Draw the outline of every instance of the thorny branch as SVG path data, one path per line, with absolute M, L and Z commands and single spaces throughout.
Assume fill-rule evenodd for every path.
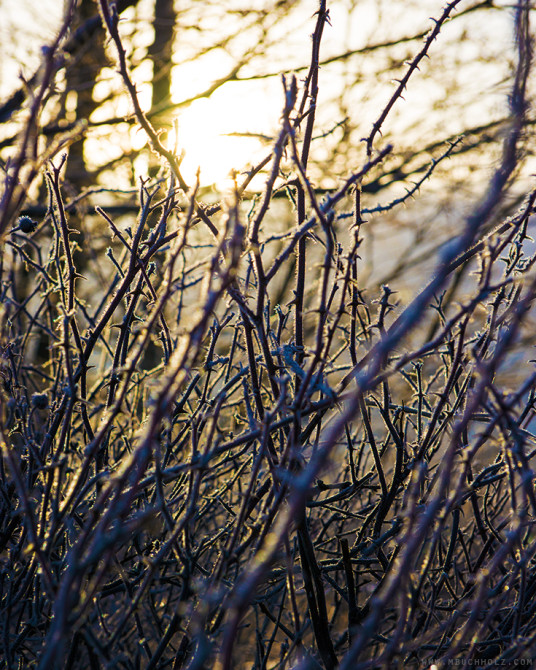
M 536 190 L 530 190 L 517 213 L 503 221 L 498 211 L 522 161 L 528 122 L 532 45 L 529 2 L 515 6 L 517 59 L 509 101 L 509 123 L 500 160 L 482 197 L 438 255 L 428 282 L 412 299 L 385 285 L 374 295 L 361 284 L 361 257 L 369 229 L 363 214 L 380 217 L 398 210 L 464 141 L 456 140 L 432 162 L 408 194 L 378 207 L 363 207 L 367 186 L 389 174 L 390 144 L 374 153 L 373 143 L 390 111 L 458 3 L 448 4 L 370 132 L 364 164 L 352 167 L 337 187 L 322 195 L 310 179 L 323 37 L 330 16 L 326 2 L 319 2 L 306 80 L 284 77 L 281 121 L 270 155 L 257 170 L 268 169 L 264 190 L 253 203 L 242 200 L 253 173 L 234 185 L 221 204 L 204 203 L 198 182 L 190 188 L 181 174 L 180 159 L 166 147 L 144 111 L 130 73 L 115 3 L 99 0 L 100 12 L 137 120 L 167 171 L 167 176 L 139 181 L 137 218 L 127 229 L 103 203 L 97 210 L 108 240 L 94 270 L 83 268 L 70 216 L 79 200 L 66 201 L 62 172 L 65 159 L 40 154 L 34 137 L 44 96 L 58 65 L 53 56 L 67 33 L 69 17 L 47 58 L 42 90 L 32 101 L 19 156 L 6 177 L 2 206 L 4 232 L 15 216 L 1 262 L 2 394 L 0 488 L 0 667 L 146 668 L 361 668 L 420 667 L 461 657 L 478 663 L 533 659 L 536 647 L 534 486 L 536 375 L 529 357 L 534 340 L 535 258 L 531 229 Z M 19 214 L 24 196 L 19 193 L 45 165 L 49 201 L 41 224 Z M 272 230 L 272 206 L 282 192 L 295 204 L 295 225 L 280 235 Z M 9 181 L 30 160 L 28 182 Z M 451 299 L 460 269 L 464 270 L 463 294 Z

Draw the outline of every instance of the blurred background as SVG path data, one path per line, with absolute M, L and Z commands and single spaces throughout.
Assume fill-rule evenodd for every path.
M 462 1 L 411 79 L 403 100 L 397 101 L 376 138 L 375 149 L 392 142 L 394 149 L 379 173 L 364 186 L 363 206 L 370 221 L 365 238 L 361 282 L 372 287 L 399 277 L 411 291 L 418 287 L 438 248 L 458 229 L 459 222 L 482 196 L 489 177 L 500 155 L 507 114 L 514 55 L 512 9 L 507 1 Z M 178 155 L 182 155 L 182 172 L 191 185 L 199 168 L 203 201 L 216 203 L 229 188 L 229 172 L 246 173 L 271 153 L 278 130 L 283 101 L 282 74 L 296 73 L 299 81 L 307 76 L 316 4 L 302 0 L 202 2 L 175 2 L 171 0 L 123 0 L 118 4 L 121 30 L 132 74 L 145 112 Z M 335 0 L 329 3 L 330 22 L 322 40 L 317 133 L 313 141 L 308 174 L 320 194 L 330 191 L 366 162 L 365 138 L 394 91 L 397 79 L 403 76 L 444 7 L 438 0 L 395 1 Z M 68 155 L 65 171 L 65 190 L 74 198 L 87 191 L 78 211 L 89 214 L 96 200 L 88 190 L 98 191 L 98 204 L 108 204 L 118 216 L 134 211 L 139 177 L 158 177 L 158 165 L 136 120 L 97 16 L 98 2 L 79 1 L 65 56 L 44 110 L 41 142 L 43 147 L 58 144 Z M 39 76 L 40 57 L 63 19 L 64 2 L 48 0 L 37 8 L 33 2 L 0 1 L 0 39 L 0 159 L 4 167 L 16 150 L 16 133 L 25 116 L 23 101 L 28 83 Z M 515 210 L 527 190 L 534 168 L 532 142 L 527 138 L 522 162 L 497 220 Z M 283 188 L 273 208 L 272 233 L 284 232 L 295 224 L 295 215 Z M 29 191 L 28 214 L 41 213 L 45 185 L 37 177 Z M 243 201 L 246 213 L 262 188 L 267 174 L 261 170 L 251 183 Z M 390 208 L 389 203 L 404 197 L 404 207 Z M 285 167 L 277 186 L 285 185 Z

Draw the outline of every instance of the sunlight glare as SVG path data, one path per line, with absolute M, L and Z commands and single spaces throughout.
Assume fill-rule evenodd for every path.
M 177 115 L 178 129 L 178 152 L 184 154 L 181 166 L 184 179 L 190 184 L 194 182 L 198 167 L 200 171 L 200 183 L 204 186 L 213 185 L 219 189 L 225 188 L 231 171 L 243 172 L 262 159 L 271 151 L 272 145 L 271 133 L 277 122 L 277 105 L 263 103 L 263 96 L 255 95 L 253 90 L 246 92 L 243 84 L 239 92 L 232 84 L 228 84 L 207 99 L 197 100 Z

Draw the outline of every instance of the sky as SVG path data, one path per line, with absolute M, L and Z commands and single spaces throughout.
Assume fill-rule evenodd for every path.
M 63 0 L 41 0 L 34 2 L 27 0 L 0 0 L 0 99 L 4 99 L 18 82 L 18 77 L 21 70 L 26 77 L 30 76 L 38 65 L 41 47 L 48 44 L 54 37 L 57 25 L 62 16 Z
M 281 81 L 277 76 L 252 82 L 228 83 L 209 98 L 197 101 L 188 108 L 177 111 L 180 151 L 184 152 L 183 167 L 185 175 L 192 182 L 198 166 L 205 182 L 224 182 L 232 168 L 240 170 L 264 156 L 270 144 L 261 138 L 235 136 L 236 132 L 258 134 L 270 137 L 276 133 L 283 99 Z M 511 43 L 511 23 L 505 13 L 485 13 L 485 22 L 469 23 L 471 33 L 463 34 L 462 23 L 453 22 L 443 30 L 456 49 L 453 67 L 462 93 L 474 92 L 462 102 L 464 114 L 472 114 L 475 120 L 494 113 L 493 107 L 504 103 L 506 90 L 500 87 L 502 74 L 494 64 L 499 53 L 507 54 Z M 430 27 L 429 16 L 439 16 L 444 2 L 437 0 L 360 0 L 353 9 L 351 0 L 329 1 L 331 26 L 326 26 L 322 46 L 322 57 L 328 57 L 375 42 L 411 34 Z M 18 82 L 19 72 L 29 77 L 38 65 L 41 47 L 51 41 L 62 14 L 63 0 L 40 0 L 39 6 L 32 0 L 0 0 L 0 98 L 5 98 Z M 195 94 L 229 71 L 233 63 L 233 48 L 239 49 L 239 41 L 232 44 L 228 51 L 221 49 L 210 52 L 203 58 L 187 61 L 195 44 L 178 40 L 173 96 L 176 103 Z M 304 1 L 297 4 L 286 24 L 276 26 L 274 31 L 280 31 L 280 45 L 265 55 L 272 69 L 295 67 L 308 63 L 316 2 Z M 458 100 L 445 94 L 450 65 L 446 62 L 439 71 L 445 74 L 438 77 L 422 75 L 414 78 L 406 96 L 391 116 L 393 124 L 399 123 L 402 129 L 420 116 L 430 119 L 427 109 L 440 111 L 446 100 L 454 107 Z M 350 113 L 358 114 L 363 124 L 364 136 L 375 119 L 380 104 L 387 101 L 393 87 L 388 72 L 384 80 L 368 81 L 367 100 L 357 85 L 354 97 L 349 97 Z M 321 74 L 321 94 L 324 99 L 335 96 L 356 61 L 322 68 Z M 224 27 L 225 10 L 240 4 L 239 0 L 228 0 L 222 6 L 221 18 L 205 25 L 199 34 L 209 39 Z M 150 70 L 142 64 L 134 74 L 142 98 L 148 99 L 149 89 L 142 81 L 150 78 Z M 375 77 L 376 59 L 371 56 L 361 58 L 358 63 L 365 77 Z M 181 8 L 202 15 L 203 2 L 181 2 Z M 488 68 L 482 63 L 476 68 L 473 64 L 478 49 L 483 49 L 490 63 Z M 152 0 L 140 0 L 139 14 L 151 18 Z M 137 37 L 137 47 L 141 53 L 153 37 L 148 33 Z M 145 143 L 145 138 L 135 130 L 129 138 L 135 147 Z M 94 155 L 107 149 L 99 148 L 101 136 L 97 131 L 93 137 Z M 330 119 L 328 114 L 319 124 L 327 129 L 338 119 Z M 459 114 L 452 114 L 448 120 L 455 132 Z M 126 101 L 112 113 L 128 114 Z M 138 170 L 144 171 L 143 159 L 139 160 Z M 257 68 L 267 67 L 257 59 Z M 461 2 L 460 9 L 471 4 Z

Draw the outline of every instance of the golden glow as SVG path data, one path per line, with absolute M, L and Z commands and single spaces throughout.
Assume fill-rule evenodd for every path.
M 198 167 L 200 171 L 200 184 L 205 185 L 213 184 L 219 188 L 226 182 L 230 172 L 234 170 L 241 172 L 248 169 L 261 155 L 262 144 L 257 138 L 233 134 L 241 131 L 238 111 L 234 105 L 222 105 L 210 100 L 204 99 L 194 103 L 178 117 L 178 150 L 185 153 L 180 167 L 187 182 L 193 183 Z
M 193 183 L 198 167 L 200 171 L 200 184 L 205 186 L 214 184 L 218 188 L 223 188 L 231 171 L 244 172 L 261 160 L 271 151 L 273 142 L 271 137 L 276 131 L 281 103 L 279 89 L 275 95 L 269 86 L 245 82 L 241 83 L 230 82 L 208 97 L 196 100 L 188 107 L 179 111 L 175 117 L 178 124 L 178 153 L 184 153 L 182 164 L 183 176 L 188 183 Z

